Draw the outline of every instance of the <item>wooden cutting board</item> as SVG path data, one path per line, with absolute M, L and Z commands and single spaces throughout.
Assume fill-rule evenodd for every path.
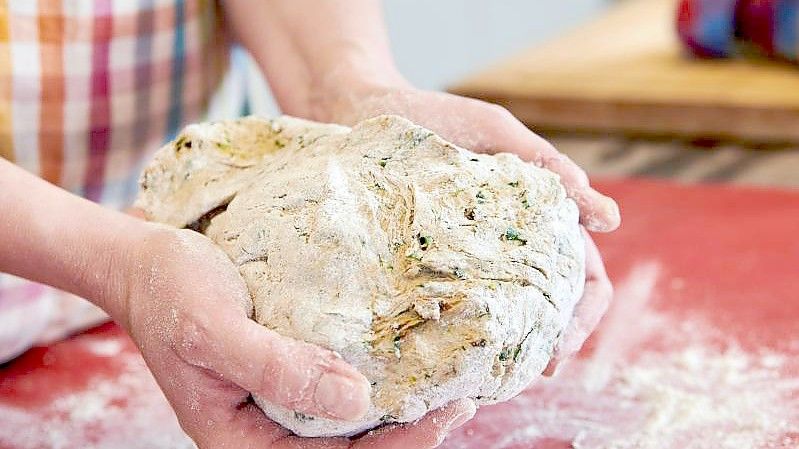
M 449 91 L 502 104 L 531 127 L 560 129 L 570 131 L 613 131 L 784 142 L 799 142 L 799 66 L 766 61 L 720 60 L 696 60 L 684 55 L 677 41 L 675 29 L 676 0 L 627 0 L 601 18 L 547 44 L 529 49 L 452 86 Z
M 617 290 L 614 302 L 600 329 L 580 355 L 556 377 L 541 381 L 511 402 L 481 408 L 475 419 L 449 436 L 444 449 L 602 449 L 691 449 L 799 448 L 799 299 L 795 273 L 799 262 L 799 192 L 749 189 L 716 186 L 689 186 L 653 181 L 618 181 L 597 184 L 620 201 L 625 221 L 618 232 L 596 237 Z M 171 449 L 192 447 L 130 340 L 115 325 L 109 324 L 48 347 L 35 348 L 0 369 L 0 449 L 83 448 Z

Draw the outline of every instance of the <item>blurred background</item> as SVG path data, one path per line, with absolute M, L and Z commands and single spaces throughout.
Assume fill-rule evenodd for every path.
M 505 0 L 488 5 L 482 0 L 407 0 L 399 1 L 383 0 L 384 11 L 395 59 L 402 73 L 419 88 L 443 89 L 471 73 L 538 42 L 551 38 L 596 16 L 610 4 L 613 0 L 569 0 L 554 2 L 519 0 Z M 248 68 L 246 79 L 254 111 L 273 116 L 278 110 L 260 73 L 243 51 L 239 50 L 235 56 L 237 63 Z
M 609 0 L 566 0 L 554 2 L 522 0 L 506 0 L 489 4 L 483 0 L 408 0 L 398 1 L 384 0 L 384 9 L 394 52 L 397 62 L 404 75 L 419 87 L 442 89 L 475 71 L 534 44 L 556 36 L 596 16 L 613 2 Z
M 679 181 L 790 187 L 799 187 L 799 65 L 795 64 L 799 43 L 799 0 L 569 0 L 558 2 L 507 0 L 490 4 L 477 0 L 383 1 L 395 58 L 403 74 L 419 87 L 445 90 L 502 104 L 595 176 L 609 178 L 629 176 L 663 178 Z M 233 56 L 238 69 L 220 95 L 220 102 L 247 96 L 249 112 L 271 116 L 279 112 L 264 81 L 246 54 L 240 51 Z M 239 105 L 232 101 L 225 115 L 236 116 Z

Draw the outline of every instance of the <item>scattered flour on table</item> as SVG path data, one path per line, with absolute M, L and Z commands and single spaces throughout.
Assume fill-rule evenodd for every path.
M 83 343 L 91 353 L 100 357 L 113 357 L 121 353 L 124 347 L 124 343 L 117 339 L 110 339 L 98 337 L 99 338 L 88 339 Z
M 640 417 L 634 429 L 624 432 L 613 432 L 600 427 L 578 431 L 573 443 L 574 448 L 643 449 L 664 447 L 729 449 L 767 447 L 796 447 L 799 443 L 799 411 L 791 398 L 799 389 L 799 381 L 781 379 L 780 372 L 786 362 L 784 355 L 768 352 L 757 354 L 747 353 L 735 345 L 720 352 L 715 348 L 700 344 L 693 344 L 681 350 L 667 354 L 652 352 L 645 354 L 631 365 L 620 369 L 613 382 L 602 394 L 617 398 L 620 406 L 636 410 Z
M 582 384 L 585 402 L 597 394 L 616 402 L 620 414 L 629 413 L 631 428 L 615 430 L 602 425 L 577 431 L 572 444 L 575 449 L 634 449 L 665 448 L 698 449 L 799 448 L 799 407 L 796 402 L 799 392 L 798 366 L 787 355 L 768 349 L 747 351 L 720 330 L 699 317 L 683 320 L 663 315 L 646 306 L 653 296 L 660 271 L 658 264 L 650 263 L 634 267 L 627 280 L 618 287 L 617 306 L 608 316 L 609 328 L 602 334 L 590 359 L 580 361 L 565 382 L 576 381 Z M 633 346 L 653 337 L 665 348 L 636 355 Z M 613 373 L 604 383 L 597 381 L 597 373 Z
M 530 389 L 507 404 L 482 410 L 473 427 L 453 434 L 442 447 L 449 449 L 469 449 L 481 447 L 496 449 L 527 449 L 542 441 L 570 443 L 573 449 L 738 449 L 799 448 L 799 363 L 789 341 L 785 353 L 769 349 L 747 349 L 701 318 L 682 319 L 657 312 L 647 305 L 661 270 L 656 264 L 643 264 L 633 269 L 626 281 L 619 284 L 614 306 L 607 316 L 590 357 L 573 361 L 556 377 L 541 380 Z
M 793 403 L 799 392 L 799 381 L 782 378 L 779 373 L 791 362 L 784 356 L 773 352 L 751 353 L 733 345 L 721 350 L 715 345 L 694 343 L 669 353 L 647 352 L 625 366 L 617 365 L 606 385 L 599 390 L 591 390 L 591 360 L 574 362 L 555 379 L 545 379 L 495 413 L 489 408 L 481 411 L 476 427 L 483 430 L 459 432 L 448 438 L 444 446 L 448 449 L 469 449 L 487 447 L 494 449 L 516 449 L 536 447 L 535 442 L 549 441 L 570 442 L 573 449 L 724 449 L 799 448 L 799 408 Z
M 81 336 L 88 339 L 89 350 L 101 357 L 107 357 L 117 352 L 115 356 L 123 365 L 123 372 L 116 378 L 99 377 L 90 381 L 84 390 L 64 395 L 36 409 L 22 409 L 0 403 L 0 447 L 13 447 L 17 449 L 70 449 L 74 448 L 89 449 L 184 449 L 195 448 L 194 444 L 181 430 L 175 417 L 142 360 L 137 354 L 119 353 L 122 342 L 115 339 L 102 340 L 97 337 Z
M 556 378 L 544 379 L 517 398 L 500 406 L 483 408 L 476 419 L 482 431 L 463 430 L 453 433 L 442 447 L 449 449 L 530 449 L 532 441 L 551 439 L 570 442 L 573 449 L 702 449 L 799 448 L 799 340 L 785 341 L 784 351 L 748 349 L 726 339 L 725 335 L 699 319 L 681 320 L 653 311 L 646 303 L 660 274 L 657 266 L 643 266 L 631 273 L 628 281 L 619 283 L 615 305 L 606 319 L 606 324 L 634 326 L 629 332 L 601 332 L 591 358 L 571 362 Z M 34 411 L 0 404 L 0 447 L 65 449 L 69 448 L 138 449 L 194 448 L 193 444 L 183 433 L 139 355 L 122 352 L 115 356 L 125 368 L 117 379 L 97 378 L 83 391 L 64 395 Z M 81 336 L 88 350 L 99 356 L 112 353 L 120 340 Z M 650 350 L 633 357 L 635 345 L 653 337 L 667 350 Z

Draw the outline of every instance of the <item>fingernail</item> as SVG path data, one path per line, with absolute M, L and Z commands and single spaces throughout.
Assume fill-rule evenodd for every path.
M 603 195 L 604 197 L 603 204 L 606 216 L 614 229 L 620 224 L 621 220 L 620 213 L 620 209 L 617 202 L 611 198 Z
M 609 232 L 617 228 L 621 222 L 619 208 L 617 203 L 611 198 L 591 189 L 578 203 L 581 212 L 580 221 L 589 231 L 596 232 Z
M 598 207 L 597 209 L 598 213 L 602 217 L 600 227 L 602 232 L 608 232 L 617 228 L 620 223 L 620 211 L 617 203 L 613 199 L 598 192 L 596 192 Z
M 332 417 L 343 420 L 356 420 L 362 417 L 368 410 L 370 403 L 370 389 L 367 382 L 351 378 L 335 373 L 327 372 L 322 375 L 317 384 L 314 394 L 314 400 L 317 405 Z

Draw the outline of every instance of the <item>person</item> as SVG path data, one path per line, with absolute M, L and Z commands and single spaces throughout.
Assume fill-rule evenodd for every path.
M 314 120 L 347 124 L 382 113 L 400 114 L 465 148 L 483 152 L 509 151 L 559 174 L 569 194 L 579 206 L 581 223 L 590 231 L 607 232 L 620 225 L 616 202 L 592 189 L 584 172 L 500 106 L 444 93 L 417 89 L 404 79 L 393 62 L 378 0 L 228 0 L 218 3 L 200 0 L 40 0 L 36 2 L 0 0 L 0 261 L 0 319 L 11 324 L 14 306 L 29 306 L 53 293 L 22 278 L 81 296 L 101 308 L 131 335 L 186 432 L 201 447 L 339 448 L 344 447 L 431 448 L 474 414 L 475 405 L 467 400 L 456 402 L 412 424 L 389 426 L 359 438 L 301 439 L 267 419 L 248 399 L 250 392 L 303 413 L 347 420 L 362 416 L 369 405 L 369 384 L 363 376 L 330 351 L 278 335 L 248 319 L 245 305 L 250 300 L 244 284 L 230 260 L 203 236 L 192 231 L 172 229 L 117 211 L 131 204 L 140 167 L 153 150 L 189 122 L 201 119 L 226 68 L 226 54 L 233 39 L 249 51 L 264 73 L 283 113 Z M 556 352 L 555 362 L 575 353 L 599 320 L 611 296 L 611 287 L 595 245 L 587 234 L 587 275 L 585 293 Z M 1 334 L 6 357 L 39 340 L 8 343 L 13 335 Z M 29 313 L 19 326 L 38 328 Z

